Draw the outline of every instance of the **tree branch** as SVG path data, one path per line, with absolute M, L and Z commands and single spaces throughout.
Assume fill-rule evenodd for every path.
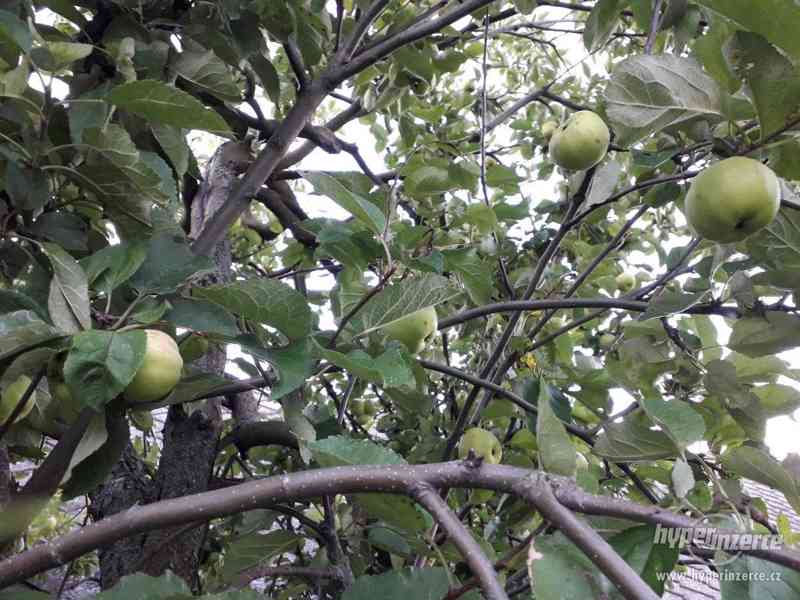
M 628 600 L 659 600 L 659 596 L 651 589 L 624 559 L 592 528 L 580 520 L 558 500 L 554 494 L 547 476 L 537 472 L 527 481 L 519 481 L 514 487 L 517 494 L 535 506 L 542 516 L 548 520 L 562 532 L 612 581 Z
M 531 478 L 531 470 L 503 465 L 483 465 L 476 467 L 465 460 L 424 465 L 352 466 L 310 470 L 249 481 L 222 489 L 157 502 L 119 513 L 16 555 L 0 562 L 0 589 L 72 560 L 92 550 L 126 537 L 160 528 L 179 526 L 195 521 L 210 519 L 267 507 L 279 501 L 309 499 L 326 495 L 374 492 L 407 495 L 415 484 L 425 483 L 436 488 L 480 488 L 516 494 L 529 493 L 536 480 Z M 646 506 L 613 497 L 597 496 L 584 492 L 570 479 L 548 476 L 548 480 L 558 485 L 552 490 L 558 502 L 570 509 L 586 514 L 610 516 L 631 521 L 683 528 L 694 527 L 695 520 L 668 511 L 658 506 Z M 800 553 L 784 549 L 742 548 L 737 547 L 732 549 L 800 571 Z M 733 535 L 736 531 L 720 529 L 719 533 Z
M 479 580 L 485 596 L 489 600 L 508 600 L 508 597 L 499 582 L 492 564 L 486 556 L 470 532 L 450 509 L 447 504 L 432 486 L 425 484 L 421 484 L 412 486 L 411 497 L 427 510 L 457 548 L 474 574 Z

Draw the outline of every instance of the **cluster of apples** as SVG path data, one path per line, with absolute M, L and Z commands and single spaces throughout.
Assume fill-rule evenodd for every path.
M 172 391 L 180 379 L 183 366 L 183 359 L 175 340 L 167 334 L 158 330 L 146 330 L 146 345 L 145 356 L 141 365 L 123 393 L 126 400 L 132 405 L 154 401 L 164 397 Z M 83 406 L 74 396 L 70 388 L 63 379 L 62 366 L 58 361 L 53 361 L 53 365 L 48 370 L 49 387 L 53 401 L 48 407 L 46 419 L 55 418 L 66 423 L 74 421 Z M 0 399 L 0 423 L 6 422 L 32 382 L 31 378 L 26 375 L 22 375 L 3 390 Z M 36 391 L 33 392 L 13 422 L 20 422 L 30 414 L 36 403 Z M 141 419 L 145 416 L 132 412 L 132 416 Z M 48 430 L 46 422 L 42 421 L 41 425 Z
M 779 180 L 772 170 L 757 160 L 741 156 L 734 156 L 720 161 L 708 167 L 695 177 L 686 196 L 684 210 L 688 223 L 699 235 L 718 243 L 735 243 L 743 240 L 771 223 L 779 210 L 781 193 Z M 596 165 L 606 156 L 610 141 L 610 131 L 601 117 L 591 111 L 583 110 L 572 114 L 561 126 L 550 120 L 542 125 L 542 133 L 549 142 L 548 151 L 551 158 L 557 165 L 568 171 L 584 171 Z

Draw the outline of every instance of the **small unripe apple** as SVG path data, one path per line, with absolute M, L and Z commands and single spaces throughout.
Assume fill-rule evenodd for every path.
M 31 378 L 25 375 L 21 375 L 4 389 L 0 401 L 0 424 L 5 423 L 11 415 L 24 394 L 32 382 Z M 35 405 L 36 397 L 35 390 L 28 399 L 22 409 L 14 420 L 14 423 L 21 421 L 25 418 Z
M 145 331 L 147 338 L 145 356 L 141 366 L 124 392 L 125 397 L 130 403 L 151 402 L 159 399 L 170 393 L 180 379 L 183 363 L 178 346 L 172 337 L 161 331 L 149 329 Z
M 779 211 L 781 194 L 779 181 L 773 171 L 758 161 L 743 157 L 730 157 L 707 168 L 694 178 L 685 201 L 686 219 L 695 231 L 710 240 L 722 243 L 734 243 L 742 240 L 771 223 Z
M 616 339 L 614 335 L 609 333 L 605 333 L 600 336 L 599 341 L 599 346 L 606 350 L 610 349 L 613 345 Z
M 544 122 L 541 128 L 541 132 L 544 139 L 548 141 L 551 139 L 555 131 L 558 127 L 558 123 L 549 119 L 548 121 Z
M 618 275 L 615 280 L 616 285 L 618 290 L 623 293 L 626 293 L 630 291 L 635 287 L 636 283 L 636 277 L 631 273 L 626 272 Z
M 549 153 L 553 161 L 562 168 L 573 171 L 580 171 L 588 169 L 601 161 L 606 154 L 610 140 L 610 132 L 604 121 L 598 115 L 591 111 L 579 111 L 573 115 L 553 133 L 549 146 Z
M 376 415 L 378 411 L 378 407 L 375 403 L 371 402 L 365 402 L 364 410 L 364 414 L 371 416 Z
M 437 330 L 438 320 L 436 310 L 432 305 L 412 313 L 389 323 L 383 327 L 384 332 L 388 338 L 401 342 L 414 354 L 421 352 L 425 346 L 426 339 Z
M 465 459 L 468 455 L 471 449 L 476 456 L 482 457 L 485 462 L 489 464 L 498 464 L 502 458 L 502 447 L 496 436 L 491 432 L 485 429 L 478 427 L 474 427 L 465 431 L 459 444 L 458 453 L 460 459 Z

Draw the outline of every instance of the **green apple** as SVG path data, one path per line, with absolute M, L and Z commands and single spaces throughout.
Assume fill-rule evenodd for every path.
M 697 233 L 710 240 L 722 243 L 734 243 L 742 240 L 771 223 L 780 208 L 780 183 L 773 171 L 758 161 L 743 157 L 731 157 L 716 163 L 697 175 L 691 185 L 685 201 L 685 213 L 688 222 Z
M 558 123 L 552 120 L 548 120 L 542 124 L 541 131 L 543 138 L 548 141 L 551 139 L 555 131 L 558 127 Z
M 618 275 L 615 280 L 616 285 L 618 290 L 623 293 L 626 293 L 630 291 L 635 287 L 636 283 L 636 278 L 634 274 L 625 272 Z
M 358 398 L 350 401 L 350 410 L 354 416 L 361 416 L 366 414 L 365 408 L 366 404 L 365 400 Z
M 15 381 L 10 384 L 3 390 L 0 402 L 0 424 L 6 423 L 24 394 L 32 382 L 31 378 L 25 375 L 20 375 Z M 21 421 L 25 418 L 35 405 L 36 397 L 35 390 L 30 396 L 21 410 L 15 419 L 14 423 Z
M 387 337 L 400 342 L 406 346 L 410 352 L 416 354 L 424 350 L 426 339 L 437 330 L 438 320 L 436 310 L 432 305 L 384 325 L 383 330 Z
M 56 403 L 54 414 L 61 420 L 66 423 L 71 423 L 76 420 L 82 408 L 80 403 L 76 402 L 69 388 L 65 382 L 61 381 L 54 382 L 51 388 L 52 396 Z
M 145 356 L 141 366 L 124 392 L 125 398 L 132 403 L 149 402 L 157 400 L 169 394 L 180 380 L 183 363 L 178 346 L 172 337 L 161 331 L 149 329 L 145 331 L 147 338 Z
M 501 461 L 502 455 L 502 448 L 500 443 L 496 436 L 491 432 L 485 429 L 478 427 L 474 427 L 465 431 L 459 444 L 458 453 L 460 459 L 466 458 L 471 450 L 478 456 L 483 458 L 486 463 L 493 464 L 497 464 Z
M 610 140 L 610 132 L 604 121 L 595 113 L 591 111 L 579 111 L 574 114 L 554 132 L 549 144 L 549 153 L 553 161 L 562 168 L 573 171 L 586 170 L 600 162 L 606 154 Z
M 599 341 L 599 346 L 603 349 L 607 350 L 611 348 L 615 342 L 616 338 L 613 334 L 609 333 L 605 333 L 600 336 Z
M 370 402 L 365 402 L 364 409 L 364 414 L 371 416 L 377 415 L 378 411 L 378 407 L 376 403 Z

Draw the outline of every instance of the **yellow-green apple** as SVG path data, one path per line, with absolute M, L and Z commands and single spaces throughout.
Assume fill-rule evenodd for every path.
M 562 168 L 573 171 L 586 170 L 600 162 L 606 154 L 610 140 L 610 132 L 604 121 L 595 113 L 591 111 L 580 111 L 573 114 L 568 120 L 555 130 L 549 143 L 549 153 L 553 161 Z
M 485 429 L 478 427 L 472 427 L 464 432 L 458 447 L 458 452 L 459 458 L 463 459 L 467 457 L 471 449 L 476 456 L 482 457 L 485 462 L 491 464 L 497 464 L 501 461 L 502 455 L 502 448 L 500 443 L 496 436 L 491 432 Z
M 125 398 L 132 403 L 151 402 L 159 399 L 171 392 L 180 379 L 183 363 L 178 346 L 172 337 L 162 331 L 149 329 L 146 332 L 146 348 L 144 360 L 130 383 L 124 392 Z
M 756 160 L 744 157 L 731 157 L 718 162 L 702 171 L 693 181 L 685 199 L 685 212 L 688 222 L 695 231 L 707 239 L 721 243 L 734 243 L 742 240 L 771 223 L 779 210 L 781 197 L 779 180 L 772 170 Z
M 411 353 L 416 354 L 424 350 L 426 339 L 436 331 L 438 323 L 437 313 L 433 305 L 414 312 L 389 323 L 382 328 L 388 338 L 398 341 L 405 345 Z

